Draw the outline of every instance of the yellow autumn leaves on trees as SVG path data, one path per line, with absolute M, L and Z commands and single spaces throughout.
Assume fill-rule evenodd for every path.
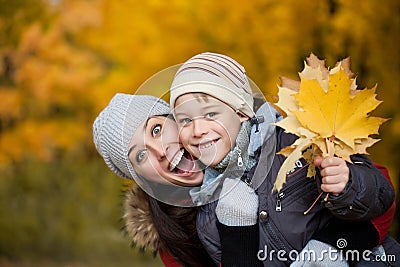
M 318 59 L 315 55 L 311 54 L 306 61 L 304 70 L 299 75 L 301 79 L 300 83 L 286 78 L 282 78 L 282 84 L 279 88 L 279 99 L 277 106 L 286 113 L 286 117 L 276 124 L 287 131 L 300 137 L 290 146 L 283 148 L 279 153 L 287 157 L 280 170 L 274 188 L 279 191 L 282 187 L 286 180 L 286 174 L 293 168 L 295 161 L 302 157 L 310 163 L 307 176 L 312 178 L 315 174 L 315 167 L 312 162 L 314 157 L 318 155 L 325 157 L 334 155 L 342 158 L 351 163 L 350 155 L 359 153 L 366 154 L 366 150 L 380 139 L 374 139 L 369 136 L 377 133 L 380 125 L 388 119 L 369 116 L 370 112 L 374 110 L 381 102 L 376 99 L 376 87 L 369 89 L 357 90 L 356 80 L 349 67 L 350 63 L 348 58 L 339 62 L 330 70 L 325 67 L 325 62 Z

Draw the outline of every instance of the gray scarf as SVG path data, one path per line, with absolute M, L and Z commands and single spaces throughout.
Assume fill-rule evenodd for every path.
M 248 148 L 250 140 L 251 127 L 251 123 L 249 120 L 242 122 L 238 135 L 236 139 L 235 147 L 227 154 L 223 160 L 214 167 L 220 174 L 226 171 L 224 170 L 235 171 L 248 171 L 254 166 L 256 162 L 254 158 L 250 157 L 248 153 Z

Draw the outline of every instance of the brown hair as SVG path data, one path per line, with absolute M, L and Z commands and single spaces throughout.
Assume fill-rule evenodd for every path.
M 160 249 L 168 251 L 174 258 L 184 266 L 200 267 L 203 266 L 215 266 L 215 264 L 204 248 L 197 234 L 196 223 L 197 208 L 193 207 L 177 207 L 163 203 L 149 196 L 148 197 L 150 206 L 150 210 L 154 225 L 158 232 L 160 239 Z

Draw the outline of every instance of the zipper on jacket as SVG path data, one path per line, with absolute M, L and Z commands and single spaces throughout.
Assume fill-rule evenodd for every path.
M 311 180 L 312 179 L 307 177 L 304 179 L 300 179 L 293 184 L 289 187 L 285 189 L 282 189 L 277 195 L 277 197 L 275 209 L 277 212 L 281 212 L 282 210 L 282 206 L 281 202 L 284 198 L 285 196 L 298 188 L 299 186 L 300 185 L 309 180 Z M 298 171 L 309 166 L 309 164 L 305 164 L 302 168 L 298 170 Z M 290 176 L 289 174 L 288 176 Z
M 275 239 L 275 244 L 279 244 L 278 245 L 277 247 L 286 251 L 287 251 L 287 247 L 278 236 L 275 232 L 271 224 L 273 224 L 269 221 L 267 221 L 266 226 L 267 226 L 267 230 L 272 238 L 274 241 Z
M 277 196 L 277 198 L 275 210 L 279 212 L 282 210 L 281 203 L 281 198 L 282 200 L 285 195 L 283 191 L 281 191 Z

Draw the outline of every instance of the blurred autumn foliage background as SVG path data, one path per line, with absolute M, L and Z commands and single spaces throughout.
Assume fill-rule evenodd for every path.
M 221 1 L 155 0 L 144 1 L 126 0 L 0 0 L 0 266 L 161 266 L 160 261 L 129 247 L 129 241 L 121 232 L 121 180 L 108 170 L 95 150 L 92 140 L 92 123 L 95 117 L 116 92 L 133 93 L 147 78 L 166 67 L 180 63 L 197 53 L 207 51 L 224 53 L 238 60 L 270 101 L 275 101 L 279 75 L 297 79 L 297 73 L 303 69 L 303 60 L 312 52 L 332 66 L 337 61 L 350 55 L 359 88 L 372 87 L 378 83 L 377 98 L 384 101 L 373 114 L 392 119 L 381 126 L 379 138 L 383 139 L 369 150 L 373 160 L 388 167 L 397 188 L 400 171 L 400 117 L 399 50 L 400 2 L 396 0 L 381 1 L 377 0 L 354 1 L 336 0 L 310 1 L 286 0 Z M 398 221 L 397 217 L 390 233 L 399 239 Z

